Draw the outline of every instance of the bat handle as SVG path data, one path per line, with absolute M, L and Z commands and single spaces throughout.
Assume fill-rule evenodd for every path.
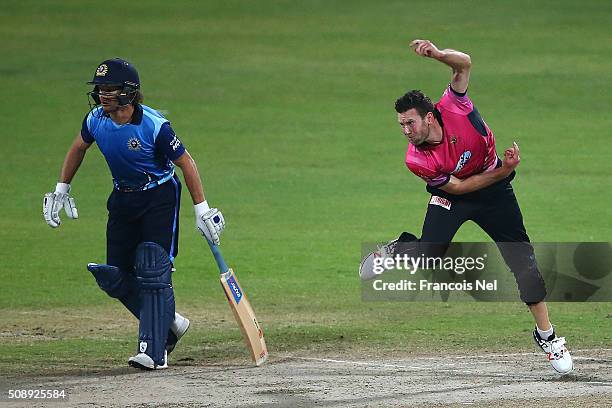
M 229 269 L 224 259 L 218 246 L 207 240 L 208 244 L 209 245 L 221 274 L 226 273 Z

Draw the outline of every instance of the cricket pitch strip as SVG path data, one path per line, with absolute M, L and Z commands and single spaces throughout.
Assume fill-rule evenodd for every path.
M 144 372 L 128 368 L 115 370 L 111 373 L 77 377 L 40 377 L 30 380 L 28 388 L 64 388 L 69 398 L 57 403 L 29 402 L 25 405 L 2 398 L 0 406 L 139 407 L 143 406 L 168 407 L 488 407 L 504 408 L 532 406 L 545 407 L 610 407 L 612 399 L 612 349 L 596 350 L 572 350 L 576 371 L 565 377 L 555 375 L 541 353 L 482 354 L 476 355 L 412 356 L 400 359 L 374 359 L 341 356 L 315 357 L 304 354 L 271 355 L 268 362 L 260 367 L 227 365 L 199 366 L 176 365 L 167 370 Z M 24 388 L 24 378 L 19 384 L 3 383 L 2 387 Z

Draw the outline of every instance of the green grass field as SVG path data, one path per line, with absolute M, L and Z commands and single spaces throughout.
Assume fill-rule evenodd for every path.
M 357 272 L 361 243 L 393 238 L 404 230 L 419 232 L 428 200 L 422 181 L 408 172 L 403 163 L 406 143 L 396 123 L 393 101 L 408 89 L 418 88 L 436 98 L 450 80 L 450 70 L 437 62 L 416 57 L 406 46 L 412 38 L 429 38 L 439 45 L 468 52 L 474 61 L 469 94 L 496 135 L 499 152 L 515 140 L 520 144 L 522 161 L 514 184 L 532 241 L 610 241 L 612 171 L 609 160 L 612 44 L 608 24 L 612 17 L 612 4 L 597 1 L 491 2 L 318 1 L 233 1 L 125 3 L 10 1 L 0 10 L 0 82 L 4 123 L 0 239 L 2 294 L 0 298 L 0 375 L 106 369 L 124 365 L 136 343 L 136 322 L 113 300 L 100 291 L 84 265 L 105 258 L 106 198 L 112 187 L 106 164 L 96 147 L 91 148 L 72 186 L 81 218 L 77 221 L 66 220 L 57 231 L 46 226 L 41 214 L 42 195 L 54 187 L 63 158 L 87 111 L 86 83 L 101 60 L 118 56 L 132 61 L 139 70 L 147 105 L 166 111 L 172 125 L 198 163 L 210 204 L 222 208 L 228 224 L 221 241 L 225 257 L 235 268 L 265 330 L 270 353 L 431 352 L 438 350 L 514 349 L 530 351 L 531 316 L 520 303 L 362 303 Z M 248 359 L 239 334 L 218 283 L 217 271 L 203 239 L 195 232 L 190 198 L 184 188 L 180 248 L 174 279 L 178 308 L 193 320 L 193 328 L 174 354 L 179 365 Z M 611 303 L 551 304 L 552 319 L 575 348 L 612 346 Z M 474 241 L 487 238 L 475 225 L 465 225 L 455 240 Z

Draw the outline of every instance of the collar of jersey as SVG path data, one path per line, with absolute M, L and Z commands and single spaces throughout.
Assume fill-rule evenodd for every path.
M 143 109 L 139 103 L 135 107 L 134 112 L 131 119 L 130 124 L 138 125 L 142 122 L 143 114 Z
M 435 117 L 442 128 L 444 127 L 443 121 L 442 118 L 440 111 L 436 108 L 434 106 L 434 110 L 433 112 Z

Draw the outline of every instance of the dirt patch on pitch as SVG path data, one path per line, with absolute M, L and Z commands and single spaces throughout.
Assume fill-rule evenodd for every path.
M 261 367 L 221 365 L 205 366 L 174 366 L 167 370 L 152 372 L 142 372 L 126 368 L 77 377 L 23 379 L 1 383 L 2 402 L 6 403 L 7 389 L 12 388 L 65 389 L 69 399 L 62 405 L 81 407 L 99 406 L 106 407 L 166 406 L 181 407 L 406 407 L 482 407 L 511 408 L 529 406 L 538 401 L 538 407 L 608 407 L 612 396 L 612 349 L 600 350 L 574 350 L 575 370 L 573 374 L 563 377 L 554 374 L 541 353 L 492 354 L 453 356 L 415 356 L 400 358 L 371 359 L 341 356 L 314 357 L 304 354 L 298 355 L 272 356 L 269 363 Z M 49 405 L 41 402 L 38 406 Z

